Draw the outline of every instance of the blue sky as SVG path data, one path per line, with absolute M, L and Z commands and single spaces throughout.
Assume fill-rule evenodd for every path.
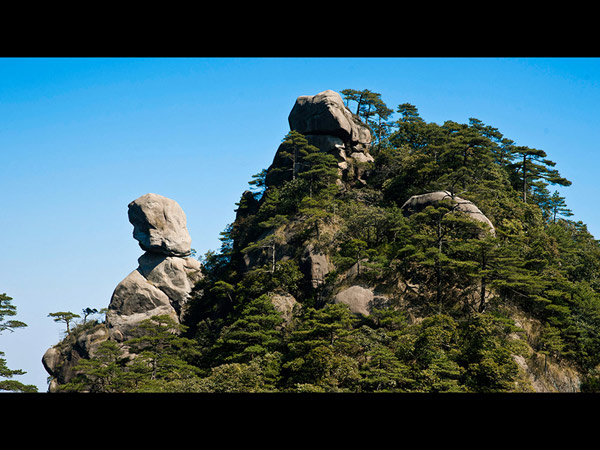
M 12 296 L 18 318 L 29 326 L 0 335 L 0 350 L 5 352 L 9 368 L 25 370 L 28 374 L 15 378 L 46 392 L 46 374 L 40 362 L 44 351 L 61 339 L 64 326 L 47 317 L 50 312 L 106 307 L 117 284 L 135 268 L 142 251 L 132 237 L 132 228 L 127 219 L 127 203 L 150 191 L 175 199 L 186 212 L 193 247 L 200 254 L 219 248 L 219 233 L 233 220 L 235 205 L 253 175 L 268 167 L 281 140 L 289 130 L 287 117 L 297 97 L 327 90 L 366 89 L 380 93 L 384 102 L 392 109 L 405 102 L 415 104 L 424 120 L 441 124 L 447 119 L 466 124 L 472 116 L 495 128 L 519 145 L 543 149 L 573 185 L 561 191 L 575 215 L 572 219 L 584 221 L 594 236 L 600 238 L 600 212 L 592 198 L 600 192 L 597 182 L 600 163 L 600 58 L 0 58 L 0 177 L 3 192 L 0 231 L 0 292 Z

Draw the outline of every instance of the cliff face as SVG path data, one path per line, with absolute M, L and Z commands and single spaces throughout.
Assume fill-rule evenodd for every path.
M 291 282 L 273 287 L 268 294 L 274 307 L 284 318 L 283 328 L 292 322 L 293 314 L 307 302 L 312 305 L 345 304 L 356 317 L 369 318 L 375 310 L 389 308 L 402 309 L 414 324 L 427 318 L 427 308 L 422 299 L 432 293 L 426 291 L 424 279 L 415 280 L 392 267 L 377 267 L 377 255 L 369 252 L 367 243 L 355 237 L 363 235 L 370 242 L 381 242 L 380 234 L 384 228 L 395 234 L 402 234 L 403 218 L 444 203 L 450 213 L 474 223 L 475 237 L 483 239 L 496 233 L 495 225 L 473 202 L 444 191 L 423 192 L 402 200 L 400 208 L 385 211 L 376 203 L 382 194 L 368 185 L 376 159 L 371 155 L 371 134 L 369 128 L 353 115 L 336 92 L 328 90 L 315 95 L 298 97 L 289 115 L 290 131 L 299 133 L 306 142 L 300 145 L 315 147 L 320 152 L 331 156 L 336 173 L 333 196 L 342 196 L 343 202 L 319 210 L 318 197 L 309 194 L 307 203 L 285 220 L 278 220 L 286 214 L 272 214 L 273 204 L 271 193 L 293 180 L 296 168 L 290 163 L 289 144 L 282 143 L 264 177 L 264 192 L 260 195 L 247 191 L 243 193 L 231 231 L 231 264 L 238 279 L 260 267 L 273 273 L 288 262 L 301 273 Z M 42 362 L 53 379 L 50 392 L 76 375 L 74 368 L 80 359 L 93 357 L 99 345 L 107 340 L 123 343 L 135 336 L 136 324 L 155 315 L 167 315 L 177 322 L 194 326 L 197 319 L 193 309 L 201 309 L 205 299 L 201 290 L 194 289 L 203 279 L 201 263 L 189 257 L 191 240 L 187 231 L 185 215 L 176 202 L 155 194 L 147 194 L 130 203 L 128 213 L 135 237 L 144 253 L 138 260 L 138 266 L 115 289 L 109 304 L 105 323 L 82 329 L 47 351 Z M 513 356 L 520 370 L 519 390 L 543 392 L 554 391 L 577 391 L 579 383 L 577 371 L 537 354 L 531 344 L 535 337 L 536 323 L 515 310 L 502 310 L 514 318 L 526 334 L 513 336 L 527 348 L 526 352 Z M 465 305 L 478 304 L 482 311 L 494 295 L 474 282 L 459 289 Z M 229 291 L 222 296 L 223 311 L 232 307 L 232 298 Z M 405 274 L 415 273 L 408 263 Z M 298 189 L 304 185 L 290 184 Z

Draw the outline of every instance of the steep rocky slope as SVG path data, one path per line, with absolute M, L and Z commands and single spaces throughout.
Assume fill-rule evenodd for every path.
M 294 305 L 302 305 L 305 298 L 318 298 L 323 303 L 343 303 L 356 315 L 369 316 L 374 309 L 389 307 L 404 309 L 416 324 L 428 315 L 419 299 L 423 289 L 410 279 L 387 271 L 385 275 L 377 276 L 378 269 L 369 269 L 368 257 L 359 258 L 350 266 L 333 262 L 348 224 L 336 217 L 322 226 L 320 237 L 308 234 L 301 224 L 305 217 L 298 213 L 295 218 L 282 225 L 260 229 L 262 234 L 234 233 L 233 249 L 242 249 L 257 241 L 265 242 L 277 235 L 276 244 L 268 245 L 245 252 L 240 266 L 241 273 L 271 262 L 295 261 L 302 272 L 301 288 L 293 292 L 282 290 L 271 295 L 275 306 L 283 313 L 289 313 Z M 368 204 L 371 196 L 378 196 L 366 185 L 375 160 L 370 153 L 371 135 L 368 128 L 345 107 L 338 93 L 326 91 L 313 96 L 302 96 L 298 98 L 289 116 L 290 130 L 302 133 L 308 143 L 335 157 L 339 176 L 337 183 L 339 190 L 349 198 Z M 508 303 L 504 305 L 495 303 L 494 308 L 512 318 L 524 333 L 512 335 L 525 349 L 521 354 L 513 356 L 520 370 L 516 390 L 538 392 L 575 392 L 579 390 L 580 374 L 568 363 L 555 360 L 534 350 L 540 323 Z M 402 215 L 408 216 L 445 200 L 451 203 L 450 211 L 474 221 L 480 225 L 476 234 L 480 237 L 496 234 L 494 223 L 472 202 L 446 191 L 433 191 L 411 196 L 401 206 Z M 265 175 L 265 187 L 279 186 L 289 178 L 293 168 L 284 157 L 286 150 L 282 143 Z M 267 202 L 264 195 L 258 202 L 249 190 L 243 194 L 234 227 L 245 227 Z M 481 285 L 463 286 L 464 297 L 472 296 L 472 303 L 480 302 Z M 495 292 L 489 288 L 485 295 L 485 305 L 490 304 Z M 374 215 L 380 212 L 372 207 Z M 364 227 L 370 226 L 365 219 Z

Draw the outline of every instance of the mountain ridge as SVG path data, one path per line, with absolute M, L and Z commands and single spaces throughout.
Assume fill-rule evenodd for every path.
M 567 214 L 566 206 L 548 192 L 549 184 L 568 185 L 542 151 L 517 145 L 492 128 L 473 118 L 468 125 L 449 121 L 442 125 L 424 123 L 413 104 L 399 105 L 400 120 L 388 122 L 392 111 L 371 91 L 342 90 L 347 102 L 358 103 L 354 114 L 339 93 L 329 90 L 310 96 L 299 96 L 289 115 L 290 128 L 268 168 L 255 175 L 237 205 L 235 221 L 222 233 L 222 249 L 205 254 L 199 269 L 203 274 L 186 290 L 185 314 L 163 325 L 189 341 L 173 341 L 172 348 L 186 348 L 167 355 L 187 376 L 175 379 L 154 373 L 141 389 L 204 392 L 577 392 L 593 387 L 598 363 L 594 357 L 596 315 L 600 310 L 595 268 L 600 266 L 598 244 L 581 224 L 560 217 Z M 44 365 L 55 379 L 52 390 L 98 390 L 98 374 L 76 368 L 80 360 L 98 360 L 97 350 L 107 335 L 106 324 L 95 324 L 87 330 L 78 330 L 44 356 Z M 116 372 L 147 374 L 134 363 L 145 359 L 130 349 Z M 136 390 L 123 381 L 123 387 L 113 389 Z M 151 313 L 135 323 L 153 320 Z

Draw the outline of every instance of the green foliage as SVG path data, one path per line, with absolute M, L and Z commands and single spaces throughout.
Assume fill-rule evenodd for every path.
M 9 317 L 17 315 L 16 307 L 12 303 L 12 298 L 3 293 L 4 294 L 0 294 L 0 333 L 1 333 L 7 330 L 12 332 L 16 328 L 26 327 L 27 325 L 21 321 L 15 320 L 5 320 L 5 317 Z
M 108 340 L 101 343 L 95 353 L 93 358 L 80 360 L 77 367 L 79 373 L 74 379 L 60 387 L 61 391 L 70 392 L 79 392 L 81 391 L 92 392 L 114 393 L 125 392 L 133 388 L 126 371 L 126 365 L 128 358 L 123 356 L 121 347 L 114 341 Z
M 282 337 L 280 327 L 283 320 L 281 316 L 275 309 L 268 295 L 264 294 L 242 305 L 239 314 L 234 322 L 224 328 L 216 343 L 219 357 L 223 362 L 233 362 L 246 363 L 260 356 L 264 356 L 279 350 L 282 343 Z
M 7 365 L 4 352 L 0 351 L 0 391 L 23 392 L 37 392 L 37 388 L 32 385 L 26 385 L 16 380 L 12 380 L 13 377 L 25 374 L 24 370 L 16 369 L 10 369 Z M 24 322 L 12 319 L 5 321 L 5 317 L 11 317 L 17 314 L 16 306 L 12 304 L 13 298 L 7 295 L 3 292 L 0 296 L 0 333 L 8 330 L 12 332 L 17 328 L 22 328 L 27 326 Z
M 52 317 L 55 322 L 64 322 L 66 326 L 66 330 L 67 334 L 71 332 L 70 325 L 76 318 L 80 318 L 79 315 L 69 311 L 67 312 L 59 312 L 49 313 L 47 317 Z
M 195 386 L 200 370 L 192 363 L 197 356 L 196 342 L 181 335 L 185 328 L 168 316 L 155 316 L 140 322 L 135 333 L 138 337 L 130 339 L 121 345 L 111 340 L 103 341 L 90 359 L 81 359 L 75 369 L 78 374 L 72 381 L 61 386 L 61 391 L 70 392 L 163 392 L 181 391 L 186 386 Z M 135 353 L 135 357 L 131 358 L 127 353 Z

